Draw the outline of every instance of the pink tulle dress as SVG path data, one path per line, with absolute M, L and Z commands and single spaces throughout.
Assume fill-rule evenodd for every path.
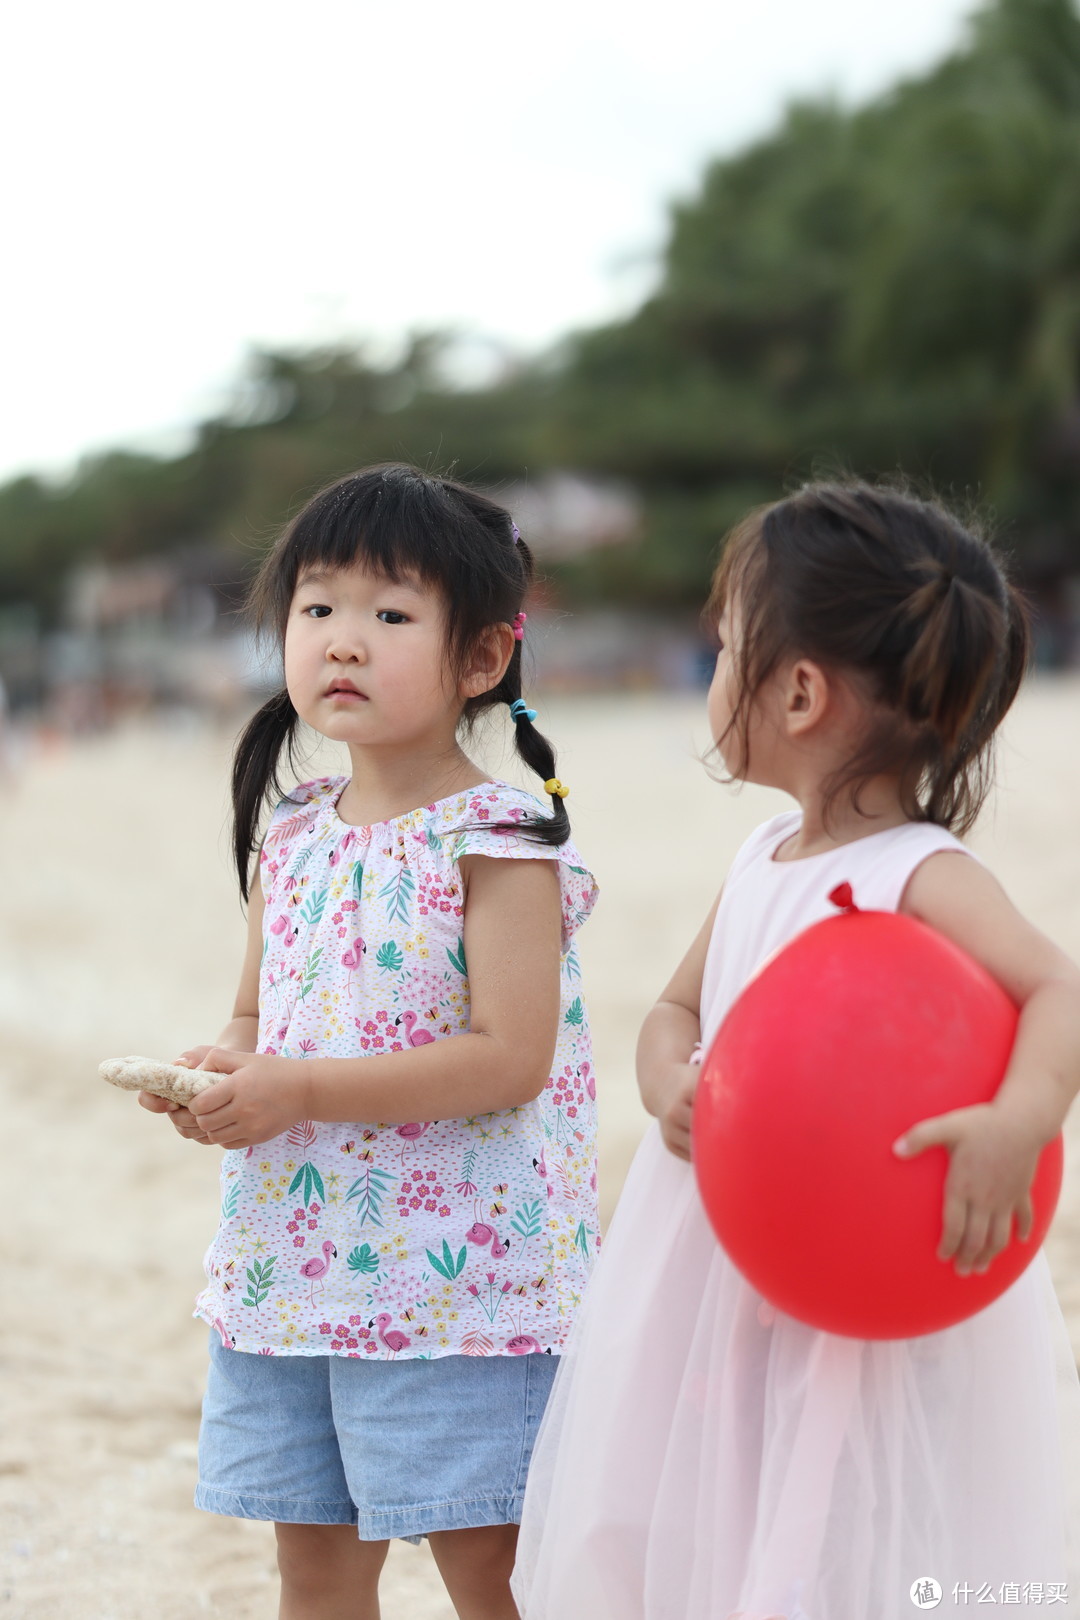
M 1080 1615 L 1072 1493 L 1080 1474 L 1080 1384 L 1043 1254 L 999 1300 L 974 1318 L 943 1332 L 905 1341 L 863 1342 L 819 1332 L 772 1310 L 732 1266 L 707 1225 L 690 1166 L 667 1153 L 654 1123 L 639 1149 L 554 1389 L 532 1463 L 513 1586 L 524 1620 L 900 1620 L 931 1606 L 948 1615 L 992 1604 L 1012 1611 Z M 870 835 L 828 853 L 786 862 L 773 857 L 799 826 L 798 812 L 772 819 L 743 845 L 726 883 L 709 949 L 701 999 L 706 1049 L 741 987 L 766 958 L 809 924 L 834 913 L 827 895 L 846 880 L 861 908 L 896 910 L 911 872 L 932 853 L 963 847 L 942 829 L 916 823 Z

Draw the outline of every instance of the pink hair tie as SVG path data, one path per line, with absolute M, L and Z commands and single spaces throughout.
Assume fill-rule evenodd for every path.
M 522 611 L 515 616 L 513 623 L 513 627 L 515 639 L 519 642 L 523 640 L 524 630 L 524 626 L 527 616 L 526 612 Z

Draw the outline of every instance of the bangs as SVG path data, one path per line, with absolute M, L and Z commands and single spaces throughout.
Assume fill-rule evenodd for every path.
M 397 584 L 414 583 L 437 590 L 446 604 L 451 645 L 464 646 L 481 627 L 514 616 L 527 584 L 531 562 L 524 548 L 514 542 L 510 515 L 494 501 L 447 480 L 432 478 L 410 467 L 394 464 L 369 469 L 333 484 L 312 498 L 289 526 L 257 579 L 250 602 L 256 629 L 283 637 L 295 589 L 301 577 L 309 572 L 340 572 L 359 567 Z

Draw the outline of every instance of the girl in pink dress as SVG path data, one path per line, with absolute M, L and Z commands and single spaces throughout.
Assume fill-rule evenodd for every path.
M 745 843 L 701 931 L 643 1025 L 638 1080 L 654 1121 L 634 1163 L 544 1420 L 527 1492 L 514 1587 L 525 1620 L 900 1620 L 920 1608 L 994 1605 L 1078 1613 L 1067 1485 L 1077 1479 L 1080 1388 L 1043 1254 L 993 1306 L 954 1328 L 906 1341 L 863 1342 L 822 1333 L 775 1311 L 735 1270 L 708 1227 L 688 1160 L 697 1063 L 740 989 L 767 957 L 832 910 L 829 892 L 846 881 L 861 908 L 898 910 L 924 920 L 983 963 L 1022 1009 L 1011 1065 L 992 1104 L 916 1121 L 895 1152 L 949 1151 L 940 1258 L 963 1275 L 988 1268 L 1016 1225 L 1022 1237 L 1030 1222 L 1028 1191 L 1039 1150 L 1058 1133 L 1080 1078 L 1080 974 L 1014 909 L 990 873 L 958 842 L 985 798 L 991 741 L 1019 686 L 1028 647 L 1024 614 L 990 547 L 935 505 L 863 486 L 815 485 L 746 519 L 729 540 L 707 610 L 722 642 L 707 705 L 712 733 L 730 777 L 786 789 L 800 807 L 765 824 Z

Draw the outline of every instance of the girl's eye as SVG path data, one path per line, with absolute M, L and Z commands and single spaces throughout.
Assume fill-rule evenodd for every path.
M 407 615 L 396 610 L 381 610 L 377 612 L 376 617 L 382 622 L 389 624 L 400 624 L 408 622 Z
M 301 610 L 302 616 L 311 616 L 322 617 L 329 614 L 332 610 L 324 604 L 311 604 Z

